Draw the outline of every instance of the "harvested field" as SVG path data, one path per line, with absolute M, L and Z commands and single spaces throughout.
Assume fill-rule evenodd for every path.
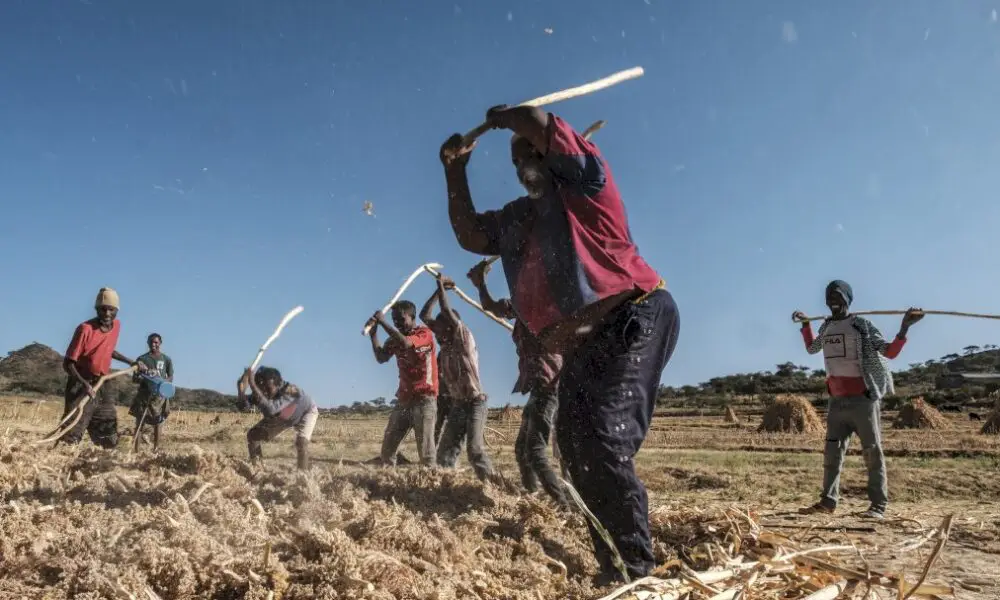
M 766 409 L 758 431 L 769 432 L 811 433 L 823 430 L 824 425 L 815 409 L 808 399 L 802 396 L 791 395 L 779 396 L 773 404 Z
M 916 398 L 911 402 L 901 407 L 893 425 L 897 429 L 943 429 L 949 426 L 948 420 L 934 407 L 927 403 L 921 398 Z
M 196 598 L 468 598 L 473 599 L 604 598 L 616 590 L 593 588 L 589 579 L 596 571 L 583 516 L 558 511 L 543 498 L 478 483 L 467 470 L 384 469 L 354 464 L 376 454 L 385 418 L 321 418 L 314 441 L 315 466 L 308 475 L 292 472 L 294 449 L 290 436 L 265 445 L 266 466 L 254 469 L 245 461 L 244 432 L 255 420 L 252 415 L 175 413 L 166 425 L 163 454 L 100 451 L 88 444 L 75 448 L 25 448 L 23 444 L 51 427 L 58 404 L 0 400 L 0 437 L 0 597 L 93 598 Z M 880 584 L 891 586 L 901 573 L 909 583 L 917 582 L 947 514 L 957 512 L 946 547 L 924 583 L 954 588 L 966 599 L 984 600 L 1000 594 L 995 568 L 1000 552 L 1000 516 L 988 500 L 1000 493 L 1000 481 L 983 475 L 1000 467 L 996 457 L 891 459 L 889 466 L 894 501 L 887 522 L 872 525 L 850 514 L 864 508 L 864 471 L 859 458 L 849 457 L 843 478 L 844 515 L 799 517 L 790 510 L 814 500 L 821 472 L 821 434 L 757 434 L 752 426 L 735 428 L 716 417 L 706 420 L 659 417 L 636 465 L 649 487 L 652 525 L 659 571 L 621 598 L 672 598 L 688 589 L 696 600 L 752 583 L 756 598 L 799 598 L 868 568 Z M 970 424 L 957 421 L 954 431 L 887 431 L 887 444 L 928 448 L 961 445 L 962 435 L 981 440 L 984 449 L 996 448 L 995 438 L 979 436 Z M 516 482 L 510 441 L 492 440 L 494 460 Z M 747 452 L 733 446 L 749 439 L 769 453 Z M 794 445 L 812 452 L 785 452 L 783 445 Z M 881 598 L 890 598 L 886 587 L 875 587 Z M 401 450 L 414 454 L 411 439 Z M 802 557 L 782 558 L 799 550 Z

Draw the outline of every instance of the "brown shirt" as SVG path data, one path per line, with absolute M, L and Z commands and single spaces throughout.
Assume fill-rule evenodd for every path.
M 547 350 L 540 340 L 518 318 L 512 335 L 518 354 L 519 374 L 512 393 L 528 394 L 534 390 L 543 390 L 554 391 L 563 365 L 562 355 Z

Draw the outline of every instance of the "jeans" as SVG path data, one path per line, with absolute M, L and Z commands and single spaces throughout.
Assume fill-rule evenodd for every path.
M 572 483 L 588 507 L 608 531 L 624 562 L 630 577 L 646 576 L 655 565 L 648 519 L 648 501 L 645 487 L 636 474 L 633 459 L 646 437 L 655 406 L 661 375 L 676 346 L 680 323 L 677 305 L 668 290 L 657 290 L 641 300 L 625 303 L 607 316 L 581 345 L 566 355 L 560 383 L 557 437 L 563 461 L 569 471 Z M 597 559 L 603 573 L 614 573 L 612 553 L 596 530 L 589 526 Z
M 834 509 L 838 503 L 841 471 L 852 433 L 856 433 L 861 441 L 863 457 L 868 473 L 867 495 L 873 508 L 884 511 L 888 503 L 888 485 L 881 436 L 880 403 L 865 396 L 844 398 L 831 398 L 827 418 L 827 438 L 824 451 L 824 474 L 821 504 Z
M 450 468 L 456 466 L 463 440 L 466 442 L 468 459 L 479 480 L 486 480 L 492 473 L 492 463 L 485 451 L 484 432 L 488 414 L 487 401 L 485 397 L 474 400 L 456 400 L 452 403 L 437 452 L 437 462 L 439 466 Z
M 544 490 L 559 504 L 566 504 L 566 498 L 562 483 L 549 461 L 547 453 L 549 440 L 558 407 L 558 397 L 555 390 L 533 388 L 528 402 L 523 409 L 520 428 L 515 444 L 515 456 L 521 477 L 523 486 L 530 492 L 536 491 L 540 482 Z
M 436 398 L 432 396 L 418 398 L 405 406 L 399 401 L 391 412 L 385 430 L 380 455 L 384 465 L 395 465 L 397 449 L 411 429 L 415 431 L 418 453 L 421 464 L 429 466 L 433 465 L 435 448 L 434 431 L 436 412 Z

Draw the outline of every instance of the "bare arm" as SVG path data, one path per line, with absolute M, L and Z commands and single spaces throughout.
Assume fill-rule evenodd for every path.
M 516 318 L 511 306 L 509 299 L 497 300 L 493 299 L 487 287 L 486 280 L 486 276 L 491 267 L 488 261 L 483 261 L 472 268 L 467 275 L 476 288 L 478 292 L 480 303 L 485 310 L 503 318 L 513 319 Z
M 370 331 L 370 337 L 374 356 L 379 364 L 383 364 L 389 361 L 392 356 L 392 352 L 383 346 L 378 339 L 378 328 L 376 324 Z
M 131 366 L 136 364 L 136 361 L 133 360 L 126 357 L 115 350 L 112 354 L 112 358 L 119 361 L 127 364 Z
M 488 235 L 485 216 L 477 212 L 472 199 L 467 177 L 466 168 L 475 143 L 463 147 L 462 134 L 454 134 L 442 145 L 439 156 L 444 167 L 449 200 L 448 204 L 449 218 L 458 243 L 465 250 L 479 254 L 486 255 L 499 253 Z
M 82 377 L 76 367 L 76 362 L 66 357 L 63 362 L 63 368 L 66 373 L 85 387 L 89 387 L 90 383 Z
M 439 297 L 441 294 L 441 287 L 439 284 L 438 289 L 429 297 L 423 306 L 419 314 L 420 320 L 433 329 L 436 321 L 432 315 L 433 308 L 437 302 Z
M 547 129 L 549 122 L 549 116 L 547 112 L 538 107 L 520 106 L 513 107 L 498 107 L 488 110 L 487 120 L 496 127 L 513 131 L 516 134 L 527 139 L 542 155 L 546 154 L 548 150 L 548 140 Z
M 440 301 L 441 309 L 438 318 L 446 322 L 451 326 L 455 326 L 459 320 L 451 309 L 445 286 L 445 281 L 442 277 L 437 280 L 437 295 Z M 449 285 L 454 286 L 454 282 L 449 279 Z

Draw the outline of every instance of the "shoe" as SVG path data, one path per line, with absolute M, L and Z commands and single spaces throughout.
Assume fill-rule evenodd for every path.
M 862 513 L 861 512 L 860 518 L 864 519 L 877 520 L 882 520 L 885 518 L 884 514 L 884 510 L 878 509 L 877 507 L 871 506 L 869 509 Z
M 823 514 L 832 514 L 835 512 L 835 508 L 819 503 L 817 503 L 811 506 L 799 509 L 798 513 L 802 515 Z

